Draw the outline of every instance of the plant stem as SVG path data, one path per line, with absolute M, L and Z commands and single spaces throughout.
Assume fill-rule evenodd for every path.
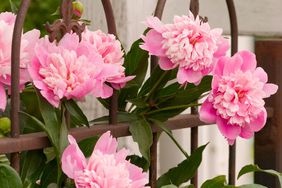
M 200 103 L 194 103 L 185 105 L 172 106 L 168 107 L 155 110 L 151 111 L 145 114 L 148 115 L 149 115 L 164 111 L 173 110 L 181 109 L 182 108 L 186 108 L 199 106 L 202 104 Z
M 152 88 L 146 97 L 145 100 L 146 101 L 152 96 L 159 85 L 162 81 L 165 76 L 170 72 L 168 71 L 167 71 L 163 72 L 163 73 L 157 81 L 153 86 Z

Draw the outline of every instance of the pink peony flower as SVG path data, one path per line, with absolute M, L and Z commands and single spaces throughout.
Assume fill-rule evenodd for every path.
M 5 89 L 7 86 L 10 90 L 11 82 L 11 54 L 12 38 L 16 15 L 12 13 L 8 12 L 0 13 L 0 109 L 5 111 L 6 103 L 7 98 Z M 34 46 L 37 40 L 39 39 L 40 33 L 38 30 L 32 30 L 22 35 L 21 48 L 20 55 L 20 88 L 23 89 L 25 83 L 31 80 L 28 74 L 27 67 L 34 55 Z
M 104 76 L 100 78 L 104 89 L 99 91 L 100 90 L 94 90 L 94 95 L 99 97 L 106 98 L 112 95 L 113 89 L 109 86 L 105 84 L 105 82 L 110 83 L 113 88 L 118 89 L 124 87 L 126 83 L 134 78 L 134 76 L 125 76 L 125 68 L 121 65 L 123 65 L 123 58 L 124 54 L 121 47 L 121 43 L 117 40 L 115 36 L 111 34 L 106 34 L 99 30 L 95 31 L 91 31 L 86 28 L 86 29 L 82 36 L 83 37 L 82 41 L 91 44 L 92 48 L 96 49 L 102 58 L 106 68 L 103 70 Z
M 98 141 L 89 160 L 87 160 L 79 148 L 74 138 L 69 135 L 69 140 L 70 144 L 63 153 L 62 158 L 62 167 L 63 171 L 69 178 L 74 179 L 77 188 L 143 188 L 147 182 L 147 174 L 142 172 L 142 169 L 132 164 L 125 159 L 128 154 L 128 150 L 124 149 L 117 152 L 117 140 L 111 136 L 109 131 L 103 134 Z
M 88 45 L 83 43 L 79 43 L 79 37 L 75 34 L 66 34 L 58 44 L 49 42 L 48 37 L 43 38 L 39 40 L 35 47 L 35 54 L 36 56 L 29 67 L 29 72 L 33 80 L 34 85 L 39 89 L 42 96 L 46 98 L 53 106 L 58 107 L 61 99 L 65 98 L 68 99 L 75 99 L 79 100 L 83 98 L 94 89 L 101 90 L 99 78 L 103 76 L 102 71 L 104 67 L 100 56 L 94 49 L 90 49 Z
M 232 57 L 224 57 L 220 58 L 215 68 L 212 84 L 212 90 L 208 97 L 204 102 L 200 110 L 200 118 L 203 122 L 210 123 L 216 123 L 222 135 L 226 137 L 230 144 L 232 145 L 237 137 L 239 136 L 247 139 L 252 137 L 254 133 L 262 129 L 266 123 L 267 115 L 264 105 L 265 103 L 263 99 L 269 97 L 277 92 L 278 86 L 274 84 L 267 83 L 268 78 L 266 72 L 260 67 L 256 68 L 257 64 L 255 56 L 253 53 L 246 51 L 240 51 Z
M 149 17 L 146 22 L 146 25 L 151 29 L 145 36 L 141 36 L 144 42 L 140 47 L 148 52 L 152 55 L 159 56 L 159 65 L 162 70 L 170 70 L 178 67 L 177 81 L 181 84 L 185 84 L 186 82 L 198 84 L 201 81 L 202 77 L 210 73 L 215 65 L 216 61 L 220 56 L 224 56 L 229 47 L 228 41 L 221 36 L 223 30 L 219 29 L 210 29 L 209 23 L 203 23 L 197 15 L 196 20 L 191 12 L 190 12 L 188 16 L 174 16 L 174 24 L 163 24 L 157 17 Z

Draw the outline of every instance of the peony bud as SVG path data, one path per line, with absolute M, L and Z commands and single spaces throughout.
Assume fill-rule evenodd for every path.
M 7 117 L 2 117 L 4 118 L 0 118 L 0 132 L 5 135 L 6 134 L 10 132 L 11 130 L 11 122 L 9 118 Z
M 74 19 L 78 19 L 81 18 L 82 15 L 84 10 L 83 4 L 79 1 L 75 1 L 73 2 L 72 3 L 73 11 L 73 15 Z

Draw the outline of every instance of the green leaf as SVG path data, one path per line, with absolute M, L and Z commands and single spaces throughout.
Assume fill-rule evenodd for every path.
M 167 185 L 160 187 L 163 188 L 179 188 L 177 186 L 170 184 L 172 185 Z
M 83 140 L 78 143 L 79 147 L 85 156 L 86 158 L 90 157 L 93 151 L 95 145 L 99 138 L 99 136 L 93 136 L 95 137 L 88 138 Z
M 21 178 L 24 184 L 24 187 L 32 186 L 38 180 L 41 175 L 45 165 L 45 157 L 41 150 L 33 150 L 35 151 L 31 151 L 23 152 L 21 155 L 21 170 L 20 172 Z
M 135 121 L 138 120 L 138 116 L 137 116 L 134 114 L 133 114 L 126 112 L 118 112 L 117 115 L 118 123 L 122 123 Z M 90 123 L 99 124 L 108 124 L 109 120 L 109 116 L 108 115 L 106 116 L 100 117 L 90 121 Z
M 202 159 L 202 154 L 207 145 L 203 145 L 194 151 L 188 159 L 186 159 L 178 165 L 178 166 L 171 169 L 160 177 L 158 178 L 157 183 L 157 188 L 160 188 L 165 185 L 173 184 L 177 186 L 180 186 L 181 184 L 186 182 L 191 179 L 194 175 L 198 168 L 201 163 Z
M 225 186 L 226 180 L 226 176 L 222 175 L 220 176 L 218 176 L 214 178 L 208 180 L 204 182 L 202 186 L 200 187 L 203 188 L 220 188 Z
M 0 164 L 0 183 L 1 187 L 6 188 L 22 188 L 23 186 L 22 182 L 18 174 L 13 168 L 9 166 L 4 164 Z
M 57 181 L 58 170 L 57 172 L 58 167 L 57 162 L 54 160 L 52 161 L 46 165 L 45 166 L 44 171 L 43 169 L 43 173 L 41 177 L 41 188 L 47 188 L 49 184 L 54 183 L 58 182 Z
M 0 154 L 0 164 L 3 164 L 10 165 L 10 161 L 9 160 L 5 154 Z
M 70 114 L 73 119 L 74 119 L 76 123 L 80 125 L 84 125 L 89 126 L 89 123 L 87 118 L 83 112 L 74 100 L 68 100 L 64 102 L 64 104 L 67 110 Z
M 130 50 L 125 57 L 124 65 L 126 69 L 125 68 L 126 75 L 135 75 L 135 78 L 127 83 L 127 86 L 120 91 L 119 97 L 118 102 L 119 100 L 119 107 L 123 110 L 125 109 L 126 105 L 126 100 L 136 98 L 139 89 L 143 83 L 145 77 L 147 72 L 148 66 L 148 56 L 149 58 L 148 52 L 144 50 L 139 47 L 142 42 L 143 42 L 142 39 L 139 39 L 133 43 Z
M 149 162 L 150 162 L 150 148 L 152 144 L 153 140 L 153 136 L 150 124 L 144 119 L 139 119 L 139 120 L 132 122 L 129 127 L 129 130 L 132 135 L 133 140 L 138 144 L 140 152 L 145 159 Z
M 48 147 L 44 149 L 43 152 L 46 157 L 47 161 L 45 162 L 47 163 L 55 159 L 56 157 L 56 155 L 54 147 Z
M 43 98 L 39 92 L 40 91 L 37 91 L 37 95 L 39 103 L 39 108 L 45 124 L 45 132 L 47 133 L 50 140 L 53 146 L 55 147 L 56 151 L 60 153 L 59 151 L 60 149 L 60 129 L 61 125 L 57 118 L 56 109 L 44 98 Z
M 131 163 L 143 169 L 143 171 L 147 171 L 148 170 L 150 165 L 147 160 L 143 157 L 141 157 L 137 155 L 130 155 L 129 157 L 128 155 L 126 159 L 130 161 L 130 163 Z
M 258 165 L 254 165 L 250 164 L 251 165 L 247 165 L 242 168 L 239 173 L 237 178 L 239 179 L 242 175 L 252 172 L 261 172 L 269 174 L 277 177 L 279 181 L 280 185 L 281 188 L 282 186 L 282 173 L 278 172 L 274 170 L 266 170 L 259 168 L 259 166 Z
M 13 13 L 17 13 L 18 9 L 14 2 L 11 0 L 9 0 L 10 5 L 11 9 L 11 10 Z
M 239 188 L 267 188 L 267 187 L 262 185 L 256 184 L 245 184 L 247 185 L 243 185 L 236 187 Z

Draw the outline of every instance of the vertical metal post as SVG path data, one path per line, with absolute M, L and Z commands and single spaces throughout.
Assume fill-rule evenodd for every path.
M 231 35 L 231 54 L 234 55 L 238 50 L 238 27 L 236 13 L 235 6 L 233 0 L 226 0 L 226 2 L 229 14 L 230 21 Z M 228 168 L 229 174 L 229 184 L 231 185 L 235 185 L 236 181 L 236 140 L 235 143 L 231 146 L 229 146 L 229 170 Z
M 117 36 L 117 33 L 115 20 L 113 11 L 110 0 L 101 0 L 104 10 L 106 18 L 107 23 L 108 31 L 110 34 L 115 34 L 113 35 Z M 117 122 L 118 103 L 118 95 L 116 91 L 114 90 L 113 94 L 111 98 L 110 108 L 109 112 L 110 118 L 109 123 L 112 124 L 116 124 Z
M 191 128 L 191 153 L 197 149 L 198 147 L 198 127 L 195 127 Z M 190 3 L 190 11 L 193 13 L 194 17 L 198 16 L 199 12 L 199 0 L 191 0 Z M 195 187 L 196 188 L 198 187 L 198 172 L 196 172 L 194 176 L 191 180 L 191 182 Z M 191 114 L 197 114 L 198 112 L 196 107 L 192 107 L 191 110 Z
M 149 184 L 151 188 L 156 188 L 157 184 L 157 154 L 158 146 L 157 148 L 158 140 L 158 135 L 157 133 L 153 133 L 153 141 L 152 145 L 150 149 L 150 156 L 151 160 L 150 160 L 149 179 Z M 166 0 L 158 0 L 155 11 L 154 16 L 159 17 L 157 18 L 161 19 L 163 12 L 165 6 Z M 158 60 L 159 59 L 155 56 L 151 56 L 151 61 L 150 70 L 151 74 L 153 70 L 157 64 Z
M 11 63 L 12 61 L 11 70 L 11 78 L 12 76 L 11 83 L 11 122 L 12 126 L 11 135 L 13 138 L 17 138 L 20 136 L 19 117 L 20 102 L 19 89 L 20 67 L 19 68 L 20 60 L 20 53 L 21 41 L 23 26 L 26 14 L 27 13 L 30 2 L 30 0 L 22 0 L 16 19 L 13 33 L 12 46 Z M 11 154 L 11 164 L 14 169 L 19 172 L 20 168 L 20 157 L 19 153 L 15 153 Z

